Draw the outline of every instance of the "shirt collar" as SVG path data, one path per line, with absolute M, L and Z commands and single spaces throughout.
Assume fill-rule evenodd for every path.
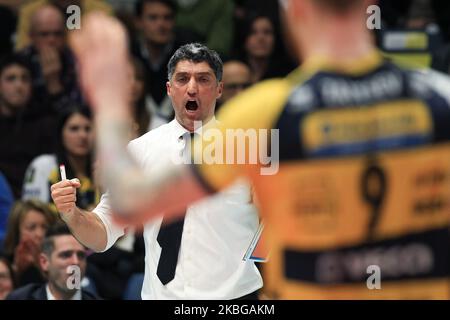
M 162 54 L 160 58 L 161 59 L 155 60 L 150 57 L 150 55 L 148 49 L 146 45 L 146 41 L 144 37 L 140 37 L 139 40 L 139 48 L 141 56 L 149 62 L 149 64 L 153 70 L 154 71 L 158 71 L 172 52 L 174 47 L 174 41 L 173 39 L 168 43 L 164 46 Z
M 169 125 L 171 125 L 173 129 L 174 135 L 178 138 L 182 136 L 189 131 L 182 126 L 177 120 L 176 118 L 169 123 Z M 206 126 L 214 125 L 218 123 L 214 115 L 213 117 L 205 126 L 208 125 Z M 202 131 L 202 129 L 204 126 L 202 127 L 198 128 L 194 131 L 196 134 L 201 135 Z
M 46 288 L 47 300 L 57 300 L 51 292 L 49 286 L 49 285 L 47 282 Z M 82 300 L 82 297 L 81 290 L 77 290 L 70 300 Z

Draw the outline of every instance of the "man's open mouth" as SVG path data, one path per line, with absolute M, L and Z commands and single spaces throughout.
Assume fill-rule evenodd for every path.
M 188 111 L 196 111 L 198 109 L 198 105 L 196 101 L 188 101 L 185 106 Z

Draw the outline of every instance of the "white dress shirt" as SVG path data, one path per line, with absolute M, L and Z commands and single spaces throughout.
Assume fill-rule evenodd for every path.
M 246 182 L 240 181 L 222 192 L 194 204 L 187 208 L 179 256 L 174 279 L 165 286 L 161 283 L 156 273 L 161 250 L 157 238 L 162 218 L 155 219 L 144 226 L 144 238 L 146 250 L 144 281 L 142 291 L 142 299 L 234 299 L 251 293 L 262 287 L 262 277 L 252 261 L 243 261 L 243 257 L 258 227 L 259 221 L 256 209 L 251 203 L 251 190 Z M 167 161 L 173 161 L 175 155 L 181 156 L 185 143 L 181 137 L 188 131 L 175 120 L 147 133 L 129 143 L 129 151 L 149 175 L 158 172 Z M 108 197 L 106 192 L 94 211 L 105 224 L 107 232 L 107 246 L 105 250 L 109 249 L 124 232 L 124 228 L 118 226 L 112 222 Z
M 46 288 L 47 300 L 57 300 L 52 293 L 50 289 L 48 284 L 47 283 Z M 81 290 L 77 290 L 73 296 L 72 296 L 70 300 L 82 300 L 82 295 Z

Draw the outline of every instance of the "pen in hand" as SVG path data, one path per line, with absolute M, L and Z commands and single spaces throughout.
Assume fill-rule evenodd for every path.
M 62 164 L 58 167 L 60 168 L 61 179 L 62 181 L 67 180 L 65 168 L 65 166 L 66 165 Z

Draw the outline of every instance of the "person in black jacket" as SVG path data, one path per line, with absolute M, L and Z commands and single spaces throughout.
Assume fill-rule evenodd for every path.
M 81 299 L 50 299 L 48 295 L 47 288 L 45 285 L 39 284 L 30 284 L 16 290 L 9 294 L 6 300 L 98 300 L 99 298 L 95 295 L 89 291 L 81 290 Z
M 81 288 L 81 280 L 83 279 L 86 269 L 86 261 L 87 249 L 74 238 L 65 224 L 58 223 L 50 228 L 42 245 L 42 252 L 40 256 L 40 266 L 47 277 L 47 282 L 44 284 L 30 284 L 15 290 L 8 295 L 7 300 L 94 300 L 99 299 L 96 295 L 89 291 Z

